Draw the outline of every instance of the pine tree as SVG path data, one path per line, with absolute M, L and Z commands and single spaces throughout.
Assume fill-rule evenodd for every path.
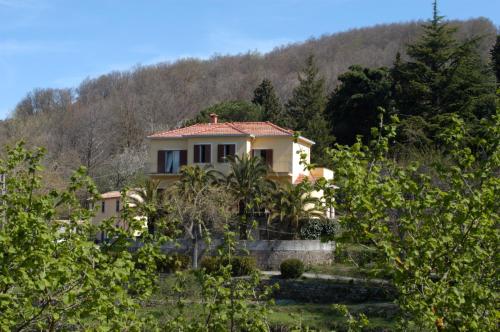
M 500 85 L 500 35 L 497 35 L 496 42 L 490 52 L 491 54 L 491 60 L 493 69 L 496 76 L 496 80 L 498 85 Z
M 258 87 L 254 91 L 254 96 L 252 102 L 262 108 L 262 116 L 264 121 L 269 121 L 275 124 L 282 126 L 289 127 L 289 120 L 285 116 L 282 105 L 275 91 L 271 81 L 265 78 Z
M 340 84 L 331 94 L 325 111 L 334 135 L 338 143 L 343 144 L 353 144 L 356 140 L 356 136 L 362 135 L 365 142 L 371 141 L 371 128 L 379 125 L 378 117 L 379 113 L 378 108 L 381 107 L 388 111 L 391 111 L 393 102 L 391 94 L 392 82 L 388 68 L 383 67 L 374 69 L 361 67 L 360 65 L 350 66 L 349 71 L 339 76 Z
M 456 29 L 444 21 L 444 17 L 439 15 L 437 7 L 437 0 L 433 3 L 433 16 L 429 23 L 423 26 L 424 32 L 419 40 L 408 46 L 407 53 L 411 59 L 407 62 L 397 60 L 391 74 L 394 81 L 394 94 L 397 108 L 403 116 L 403 120 L 413 124 L 424 123 L 429 125 L 424 130 L 431 140 L 446 123 L 451 114 L 457 114 L 473 126 L 478 123 L 479 118 L 488 117 L 495 111 L 494 88 L 491 72 L 480 58 L 477 45 L 480 38 L 474 38 L 460 43 L 455 36 Z M 418 121 L 414 121 L 413 117 L 418 117 Z
M 326 103 L 325 86 L 325 81 L 323 77 L 319 76 L 319 71 L 316 65 L 314 56 L 311 55 L 307 58 L 303 72 L 298 74 L 299 84 L 294 90 L 291 98 L 286 105 L 286 111 L 287 115 L 291 120 L 292 128 L 300 132 L 306 137 L 316 142 L 313 148 L 312 155 L 312 162 L 323 164 L 324 149 L 330 145 L 333 141 L 325 116 L 324 111 Z

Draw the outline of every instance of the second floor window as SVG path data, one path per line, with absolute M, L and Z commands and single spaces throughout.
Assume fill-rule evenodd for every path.
M 209 144 L 198 144 L 194 145 L 194 163 L 211 163 L 211 145 Z
M 218 151 L 217 161 L 220 163 L 228 162 L 227 156 L 234 156 L 235 154 L 236 145 L 234 144 L 219 144 L 217 153 Z
M 159 150 L 158 153 L 158 164 L 157 169 L 158 167 L 157 173 L 165 173 L 174 174 L 179 172 L 180 167 L 187 164 L 187 150 Z
M 253 149 L 252 152 L 252 156 L 255 157 L 260 157 L 264 163 L 268 165 L 271 169 L 273 166 L 273 150 L 271 149 Z
M 120 210 L 120 202 L 118 199 L 116 202 L 116 212 L 119 212 Z

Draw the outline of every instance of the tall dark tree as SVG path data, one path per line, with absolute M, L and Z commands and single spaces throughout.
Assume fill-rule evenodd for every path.
M 369 69 L 356 65 L 350 67 L 349 71 L 339 76 L 340 85 L 334 90 L 330 96 L 325 112 L 337 142 L 343 144 L 353 144 L 356 140 L 356 135 L 362 135 L 366 143 L 370 138 L 370 129 L 378 125 L 378 107 L 382 107 L 388 111 L 391 111 L 394 103 L 391 94 L 392 82 L 388 68 Z
M 314 56 L 310 55 L 307 59 L 303 71 L 298 75 L 299 84 L 294 90 L 291 98 L 286 105 L 286 112 L 288 117 L 290 117 L 294 129 L 300 131 L 306 137 L 316 142 L 312 154 L 312 162 L 324 164 L 324 149 L 334 142 L 326 121 L 324 111 L 326 103 L 325 86 L 325 79 L 319 75 L 319 71 L 316 65 Z
M 288 127 L 290 123 L 289 124 L 289 119 L 286 119 L 283 109 L 282 105 L 276 93 L 271 81 L 265 78 L 258 87 L 254 91 L 254 96 L 252 100 L 253 103 L 260 106 L 262 109 L 262 117 L 264 121 L 269 121 L 278 125 Z
M 499 84 L 500 86 L 500 35 L 497 35 L 496 42 L 490 52 L 491 56 L 491 60 L 494 72 L 496 76 L 497 84 Z
M 478 119 L 493 114 L 495 107 L 493 78 L 485 63 L 481 61 L 477 46 L 479 38 L 470 39 L 464 42 L 459 42 L 455 36 L 456 28 L 451 27 L 438 12 L 436 0 L 433 9 L 433 17 L 429 23 L 423 26 L 424 32 L 421 38 L 414 43 L 408 46 L 407 52 L 410 58 L 409 62 L 403 62 L 398 58 L 392 72 L 394 82 L 394 93 L 397 107 L 403 116 L 405 122 L 414 124 L 421 122 L 427 124 L 426 134 L 432 139 L 447 119 L 450 114 L 457 114 L 474 126 Z M 419 117 L 416 122 L 413 117 Z
M 199 123 L 205 123 L 210 121 L 210 114 L 214 113 L 217 114 L 220 122 L 235 122 L 258 121 L 262 121 L 262 110 L 260 106 L 243 100 L 235 100 L 233 101 L 226 101 L 213 105 L 202 110 L 197 116 L 186 123 L 188 125 Z

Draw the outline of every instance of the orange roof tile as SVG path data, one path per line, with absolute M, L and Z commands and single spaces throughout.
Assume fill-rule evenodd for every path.
M 309 182 L 314 183 L 315 183 L 316 179 L 311 175 L 307 175 L 302 173 L 298 175 L 298 176 L 294 182 L 294 184 L 298 184 L 301 183 L 307 179 Z
M 147 137 L 150 138 L 176 138 L 202 136 L 248 136 L 252 135 L 257 137 L 260 136 L 293 136 L 293 130 L 282 128 L 269 122 L 226 122 L 224 123 L 201 123 L 190 126 L 162 132 L 155 133 Z

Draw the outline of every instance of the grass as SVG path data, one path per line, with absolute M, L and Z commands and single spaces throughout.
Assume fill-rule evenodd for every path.
M 277 301 L 276 305 L 272 306 L 269 318 L 271 326 L 292 328 L 293 327 L 307 327 L 315 331 L 321 331 L 342 330 L 342 326 L 345 326 L 345 318 L 340 316 L 333 309 L 331 304 L 321 304 L 301 303 L 290 301 Z M 177 297 L 172 289 L 176 284 L 176 278 L 173 274 L 162 277 L 157 291 L 149 303 L 144 306 L 141 311 L 146 315 L 151 315 L 157 319 L 160 324 L 174 317 L 178 310 L 175 302 Z M 365 313 L 368 317 L 370 321 L 370 330 L 384 331 L 393 330 L 394 324 L 394 317 L 386 313 L 391 311 L 387 309 L 393 304 L 385 303 L 363 303 L 365 304 L 348 305 L 350 312 L 354 314 Z M 203 306 L 199 303 L 201 290 L 196 281 L 196 277 L 190 273 L 185 273 L 186 299 L 186 303 L 184 312 L 188 320 L 195 320 L 203 318 Z

